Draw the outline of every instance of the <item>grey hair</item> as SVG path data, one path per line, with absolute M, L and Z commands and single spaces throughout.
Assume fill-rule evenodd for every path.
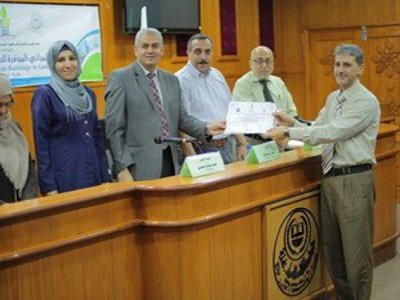
M 358 65 L 362 65 L 364 62 L 364 55 L 363 51 L 358 45 L 352 44 L 342 44 L 336 47 L 334 52 L 335 56 L 338 55 L 346 54 L 354 57 Z
M 144 28 L 142 29 L 136 33 L 135 40 L 135 45 L 139 45 L 141 42 L 143 37 L 148 35 L 152 35 L 157 36 L 158 40 L 160 41 L 160 45 L 163 45 L 163 38 L 161 32 L 154 28 Z
M 195 40 L 209 40 L 211 42 L 211 46 L 213 45 L 213 41 L 212 40 L 208 35 L 202 33 L 198 33 L 193 35 L 189 38 L 189 39 L 187 43 L 187 49 L 190 51 L 192 48 L 192 42 Z

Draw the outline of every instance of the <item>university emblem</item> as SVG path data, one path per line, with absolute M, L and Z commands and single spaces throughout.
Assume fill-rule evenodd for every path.
M 317 224 L 313 215 L 307 208 L 296 208 L 287 215 L 279 228 L 274 247 L 273 254 L 274 277 L 279 288 L 283 293 L 290 296 L 294 296 L 298 295 L 305 290 L 310 283 L 316 270 L 319 253 L 319 234 Z

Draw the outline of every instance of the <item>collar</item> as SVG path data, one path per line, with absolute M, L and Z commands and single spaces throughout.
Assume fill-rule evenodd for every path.
M 143 67 L 139 61 L 138 59 L 137 61 L 138 65 L 140 66 L 146 76 L 151 73 L 153 72 L 148 71 L 147 69 Z M 155 74 L 155 77 L 158 78 L 158 69 L 156 68 L 153 73 Z
M 203 73 L 197 70 L 189 60 L 187 64 L 187 65 L 190 75 L 196 78 L 198 77 L 203 78 L 204 78 L 208 77 L 212 70 L 212 66 L 206 73 Z
M 339 90 L 339 94 L 347 99 L 350 99 L 351 95 L 359 88 L 361 84 L 359 80 L 357 79 L 350 87 L 344 90 L 343 91 Z
M 253 82 L 257 82 L 255 83 L 261 82 L 259 81 L 263 79 L 259 79 L 253 72 L 254 71 L 250 71 L 249 75 L 250 79 Z M 270 77 L 269 77 L 265 79 L 268 83 L 270 81 Z

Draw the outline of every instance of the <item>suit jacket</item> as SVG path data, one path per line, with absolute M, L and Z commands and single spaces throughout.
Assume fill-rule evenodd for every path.
M 150 82 L 139 64 L 136 62 L 123 68 L 114 71 L 110 74 L 105 94 L 106 102 L 106 134 L 109 141 L 115 169 L 117 173 L 126 167 L 130 170 L 136 180 L 140 180 L 160 178 L 162 167 L 162 158 L 164 145 L 158 145 L 154 143 L 154 136 L 161 136 L 161 118 L 150 86 Z M 170 135 L 177 136 L 181 130 L 199 139 L 204 138 L 207 124 L 189 115 L 184 107 L 179 82 L 176 76 L 158 68 L 157 73 Z M 170 144 L 176 174 L 179 170 L 177 145 Z

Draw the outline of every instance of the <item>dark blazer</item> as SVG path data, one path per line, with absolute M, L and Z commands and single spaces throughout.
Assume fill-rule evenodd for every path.
M 161 177 L 163 151 L 164 145 L 158 145 L 154 143 L 154 137 L 161 135 L 161 121 L 158 109 L 155 103 L 148 78 L 139 64 L 136 62 L 128 66 L 114 71 L 110 74 L 106 90 L 106 134 L 109 141 L 114 162 L 114 166 L 117 173 L 125 168 L 129 168 L 135 180 L 155 179 Z M 170 136 L 178 136 L 180 130 L 189 134 L 199 139 L 204 138 L 206 130 L 206 123 L 196 119 L 188 114 L 183 104 L 179 82 L 176 76 L 168 72 L 158 69 L 157 73 L 169 130 Z M 179 172 L 177 145 L 170 144 L 175 171 Z

